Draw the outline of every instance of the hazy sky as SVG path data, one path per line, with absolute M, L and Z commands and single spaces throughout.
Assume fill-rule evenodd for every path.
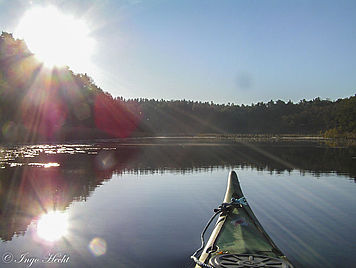
M 247 104 L 278 99 L 296 101 L 318 97 L 335 99 L 356 94 L 356 1 L 298 0 L 294 1 L 282 0 L 257 1 L 251 0 L 210 1 L 206 0 L 162 0 L 142 1 L 138 0 L 116 1 L 112 0 L 84 1 L 46 1 L 0 0 L 0 30 L 14 32 L 24 12 L 34 6 L 53 4 L 63 12 L 86 20 L 96 44 L 92 60 L 96 70 L 79 70 L 93 77 L 97 85 L 114 96 L 122 96 L 126 98 L 187 99 L 225 103 L 230 102 Z

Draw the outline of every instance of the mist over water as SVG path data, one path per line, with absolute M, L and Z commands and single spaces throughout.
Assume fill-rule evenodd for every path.
M 152 140 L 148 142 L 46 145 L 1 147 L 0 154 L 0 256 L 10 252 L 14 258 L 6 264 L 0 259 L 1 267 L 23 267 L 22 254 L 40 260 L 31 267 L 61 267 L 65 265 L 72 267 L 194 267 L 188 258 L 200 245 L 200 232 L 216 207 L 221 203 L 225 192 L 227 176 L 232 168 L 238 173 L 242 189 L 251 207 L 262 225 L 277 245 L 297 267 L 351 267 L 356 260 L 354 251 L 356 212 L 354 207 L 356 186 L 355 147 L 331 147 L 320 143 L 304 142 L 223 144 L 219 143 L 189 143 L 171 139 L 165 142 Z M 44 226 L 43 215 L 57 212 L 55 221 L 61 221 L 60 215 L 66 215 L 63 224 L 69 227 L 61 235 Z M 57 254 L 57 259 L 67 260 L 67 264 L 45 263 L 50 253 Z M 52 240 L 45 239 L 46 233 Z M 47 222 L 54 220 L 47 217 Z

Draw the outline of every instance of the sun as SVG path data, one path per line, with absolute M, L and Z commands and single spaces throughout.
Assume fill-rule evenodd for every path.
M 19 38 L 24 39 L 27 44 L 29 49 L 34 53 L 36 57 L 48 67 L 59 66 L 68 66 L 74 70 L 84 69 L 90 64 L 90 60 L 94 47 L 94 40 L 90 36 L 90 31 L 85 21 L 81 20 L 69 15 L 63 13 L 53 6 L 46 7 L 35 7 L 27 11 L 21 19 L 14 34 Z

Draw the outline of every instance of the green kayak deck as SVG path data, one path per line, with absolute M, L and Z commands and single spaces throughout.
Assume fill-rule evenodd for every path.
M 212 265 L 212 260 L 219 255 L 225 255 L 240 254 L 243 260 L 247 258 L 247 263 L 250 263 L 251 258 L 265 257 L 270 257 L 274 259 L 279 259 L 284 263 L 280 266 L 251 266 L 245 266 L 241 264 L 245 261 L 238 261 L 242 266 L 237 265 L 225 266 L 213 265 L 213 267 L 293 267 L 267 234 L 262 227 L 248 204 L 238 205 L 231 208 L 228 213 L 224 213 L 220 214 L 214 229 L 199 259 L 201 262 Z M 232 198 L 239 199 L 243 197 L 243 194 L 236 173 L 231 170 L 229 176 L 226 194 L 223 203 L 230 203 Z M 198 264 L 196 268 L 200 267 Z

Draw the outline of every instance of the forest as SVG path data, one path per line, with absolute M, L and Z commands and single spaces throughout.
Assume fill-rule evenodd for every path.
M 99 88 L 88 74 L 76 74 L 68 67 L 48 69 L 34 57 L 23 40 L 15 39 L 11 33 L 2 32 L 0 42 L 0 143 L 17 143 L 54 142 L 150 136 L 175 135 L 228 134 L 277 134 L 324 135 L 328 137 L 356 137 L 356 95 L 336 100 L 325 100 L 318 98 L 311 100 L 302 100 L 297 103 L 290 101 L 277 100 L 266 103 L 261 102 L 249 105 L 223 104 L 185 100 L 159 100 L 142 98 L 130 99 L 115 97 Z

